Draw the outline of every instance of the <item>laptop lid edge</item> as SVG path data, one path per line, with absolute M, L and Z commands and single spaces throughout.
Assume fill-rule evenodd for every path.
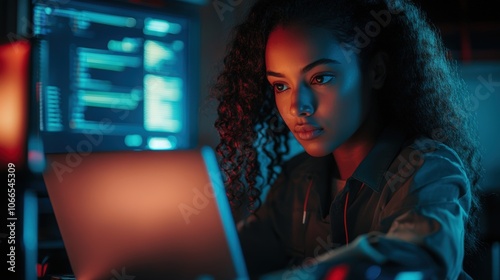
M 201 148 L 201 152 L 209 175 L 210 180 L 214 189 L 215 198 L 220 213 L 225 234 L 229 244 L 229 248 L 235 268 L 237 279 L 247 279 L 248 275 L 238 236 L 231 212 L 229 203 L 226 194 L 224 186 L 221 179 L 222 178 L 215 154 L 212 148 L 206 146 Z

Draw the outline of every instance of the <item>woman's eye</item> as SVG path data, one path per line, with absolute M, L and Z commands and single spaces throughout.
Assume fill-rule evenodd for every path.
M 284 91 L 288 89 L 288 87 L 284 84 L 280 83 L 276 83 L 273 85 L 275 93 L 279 93 Z
M 313 77 L 312 80 L 311 84 L 325 84 L 331 81 L 335 76 L 333 75 L 318 75 Z

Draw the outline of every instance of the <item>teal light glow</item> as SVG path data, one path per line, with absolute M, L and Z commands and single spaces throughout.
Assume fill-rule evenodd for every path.
M 96 107 L 117 109 L 128 110 L 132 110 L 137 108 L 140 97 L 138 97 L 137 90 L 133 90 L 129 93 L 99 91 L 85 90 L 79 90 L 78 95 L 80 104 L 89 107 L 91 106 Z
M 144 22 L 144 26 L 143 33 L 147 35 L 161 37 L 163 37 L 170 33 L 171 34 L 176 34 L 180 33 L 182 29 L 181 25 L 176 23 L 158 19 L 150 18 L 146 18 Z
M 168 21 L 164 20 L 154 19 L 150 18 L 146 18 L 145 21 L 145 28 L 144 26 L 145 32 L 147 32 L 156 33 L 166 35 L 168 32 L 170 25 Z
M 175 149 L 176 147 L 168 138 L 158 137 L 152 137 L 148 139 L 148 147 L 152 150 L 168 150 Z
M 107 46 L 109 50 L 117 52 L 132 53 L 134 53 L 138 51 L 140 46 L 141 40 L 139 39 L 133 38 L 129 38 L 125 37 L 122 41 L 116 40 L 111 40 L 109 41 Z
M 156 72 L 157 69 L 160 68 L 162 63 L 172 64 L 176 61 L 175 53 L 168 47 L 165 44 L 149 40 L 145 42 L 144 49 L 144 66 L 147 71 L 152 72 Z
M 95 90 L 100 91 L 109 91 L 112 89 L 112 85 L 110 81 L 94 79 L 86 77 L 87 76 L 83 76 L 78 79 L 78 86 L 83 89 Z
M 423 280 L 424 278 L 422 273 L 417 271 L 409 271 L 405 272 L 402 272 L 396 275 L 395 280 Z
M 184 42 L 177 40 L 172 43 L 172 48 L 173 50 L 178 52 L 179 51 L 183 50 L 184 48 Z
M 129 17 L 119 16 L 100 13 L 87 11 L 68 10 L 62 9 L 56 9 L 53 13 L 60 16 L 65 16 L 69 18 L 77 19 L 78 28 L 86 29 L 89 26 L 90 22 L 106 25 L 112 26 L 125 27 L 131 28 L 136 26 L 137 22 L 135 18 Z
M 123 71 L 125 67 L 130 67 L 134 68 L 140 66 L 141 60 L 139 57 L 113 54 L 112 52 L 106 53 L 101 52 L 103 51 L 92 49 L 79 47 L 77 50 L 78 57 L 82 67 L 92 68 L 113 71 Z
M 165 77 L 148 74 L 144 77 L 144 81 L 145 89 L 147 89 L 148 93 L 152 95 L 161 96 L 163 101 L 180 101 L 182 97 L 182 79 L 175 77 Z
M 149 131 L 159 131 L 177 133 L 181 131 L 183 127 L 182 118 L 182 96 L 183 88 L 182 79 L 175 77 L 166 77 L 148 74 L 144 78 L 144 128 Z
M 142 144 L 143 140 L 141 136 L 137 134 L 129 134 L 131 135 L 126 135 L 124 140 L 125 144 L 129 147 L 138 147 Z
M 38 253 L 38 200 L 36 192 L 27 190 L 24 195 L 24 202 L 23 241 L 24 246 L 25 250 L 25 279 L 37 279 L 36 270 L 35 268 L 37 263 Z
M 115 26 L 123 27 L 127 27 L 131 28 L 136 26 L 136 21 L 134 18 L 111 15 L 86 11 L 84 11 L 80 13 L 84 18 L 92 22 L 97 23 Z

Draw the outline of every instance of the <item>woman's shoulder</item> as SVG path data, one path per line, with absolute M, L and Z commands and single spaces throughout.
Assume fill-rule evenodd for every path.
M 452 163 L 458 165 L 462 167 L 464 166 L 462 160 L 455 150 L 443 142 L 447 138 L 444 138 L 445 136 L 438 138 L 438 140 L 434 139 L 424 136 L 420 136 L 408 142 L 406 148 L 401 151 L 401 154 L 408 154 L 413 161 L 422 159 L 423 163 L 431 161 L 444 161 Z
M 453 181 L 467 187 L 470 184 L 465 169 L 464 165 L 462 160 L 455 150 L 440 140 L 436 140 L 425 136 L 421 136 L 413 139 L 404 145 L 399 154 L 394 160 L 389 168 L 388 173 L 400 177 L 404 176 L 411 180 L 414 188 L 421 186 L 432 184 L 442 184 Z

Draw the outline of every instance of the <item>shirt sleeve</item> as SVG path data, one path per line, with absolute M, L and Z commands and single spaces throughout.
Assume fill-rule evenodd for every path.
M 464 169 L 461 161 L 454 151 L 443 144 L 438 143 L 436 150 L 423 154 L 423 164 L 410 176 L 408 181 L 396 191 L 382 213 L 382 223 L 390 224 L 389 232 L 383 237 L 389 241 L 394 239 L 408 242 L 420 247 L 429 253 L 443 269 L 446 279 L 457 279 L 462 269 L 462 264 L 464 256 L 464 247 L 465 225 L 471 205 L 471 196 L 470 183 Z M 397 252 L 387 251 L 385 254 L 389 260 L 397 258 Z

